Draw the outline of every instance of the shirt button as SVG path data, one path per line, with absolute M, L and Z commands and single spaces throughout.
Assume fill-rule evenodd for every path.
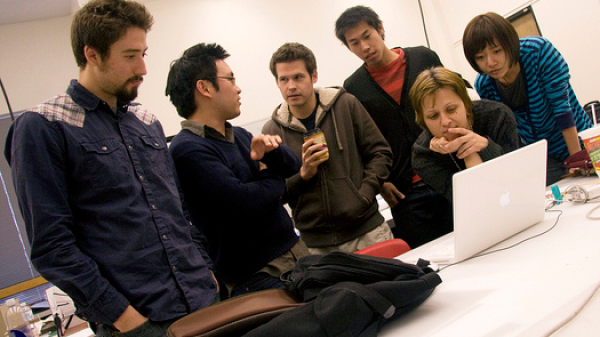
M 163 240 L 167 240 L 168 236 L 165 234 L 163 234 L 162 237 Z
M 141 175 L 139 175 L 139 179 L 142 180 L 144 180 L 144 177 Z
M 133 146 L 129 145 L 128 148 L 129 150 L 133 150 Z
M 158 147 L 159 147 L 159 144 L 158 143 L 154 143 L 155 146 Z
M 155 210 L 158 208 L 153 204 L 152 203 L 151 207 L 154 211 Z
M 172 266 L 171 268 L 173 272 L 176 272 L 177 271 L 177 267 L 176 266 Z
M 106 152 L 108 149 L 106 146 L 104 146 L 100 149 L 102 149 L 102 151 Z

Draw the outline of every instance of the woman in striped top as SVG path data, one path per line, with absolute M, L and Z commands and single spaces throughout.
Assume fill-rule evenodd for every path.
M 585 152 L 578 136 L 578 132 L 591 127 L 592 123 L 579 103 L 569 81 L 570 77 L 568 65 L 557 49 L 547 39 L 540 37 L 530 37 L 519 39 L 518 34 L 509 21 L 497 14 L 490 12 L 476 17 L 466 26 L 463 38 L 463 45 L 465 56 L 473 68 L 479 73 L 475 82 L 475 87 L 480 97 L 501 102 L 509 106 L 513 111 L 518 124 L 518 129 L 522 144 L 526 145 L 541 139 L 548 140 L 548 156 L 547 185 L 552 184 L 570 171 L 565 167 L 564 161 L 582 151 L 579 156 Z

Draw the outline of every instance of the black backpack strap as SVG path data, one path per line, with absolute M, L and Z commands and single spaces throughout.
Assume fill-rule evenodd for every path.
M 313 300 L 318 296 L 322 289 L 323 288 L 311 288 L 309 289 L 305 289 L 301 297 L 303 302 L 308 302 Z
M 341 282 L 331 287 L 345 288 L 354 292 L 362 298 L 373 310 L 375 312 L 382 316 L 383 318 L 388 319 L 394 315 L 396 309 L 390 300 L 385 297 L 376 291 L 362 284 L 354 282 Z
M 328 337 L 344 337 L 367 336 L 375 336 L 378 330 L 379 324 L 383 320 L 391 317 L 395 313 L 395 308 L 391 302 L 374 290 L 368 288 L 362 284 L 354 282 L 341 282 L 323 289 L 313 303 L 314 314 L 318 323 Z

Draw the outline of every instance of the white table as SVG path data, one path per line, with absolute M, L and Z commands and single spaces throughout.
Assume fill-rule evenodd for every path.
M 586 213 L 600 203 L 589 203 L 583 204 L 563 203 L 551 209 L 563 211 L 555 228 L 545 234 L 507 250 L 480 257 L 443 269 L 439 273 L 443 281 L 426 301 L 413 311 L 390 322 L 384 327 L 379 335 L 383 337 L 400 336 L 549 336 L 600 336 L 600 293 L 593 297 L 600 285 L 600 220 L 586 219 Z M 543 221 L 491 248 L 493 250 L 507 246 L 547 230 L 552 226 L 558 216 L 558 212 L 547 212 Z M 398 259 L 411 261 L 426 255 L 428 251 L 435 250 L 439 239 L 400 255 Z M 579 178 L 567 178 L 558 184 L 563 188 L 568 185 L 600 182 L 599 177 Z M 600 210 L 595 214 L 600 216 Z

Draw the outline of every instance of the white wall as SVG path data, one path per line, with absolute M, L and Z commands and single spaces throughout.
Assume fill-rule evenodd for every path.
M 284 0 L 146 0 L 145 4 L 155 18 L 155 24 L 148 36 L 149 51 L 146 60 L 148 74 L 140 90 L 138 100 L 159 117 L 168 136 L 179 132 L 180 118 L 164 93 L 169 64 L 187 48 L 199 42 L 218 42 L 232 55 L 227 61 L 232 68 L 242 91 L 242 115 L 232 123 L 239 125 L 268 118 L 275 106 L 281 102 L 281 97 L 268 67 L 268 63 L 273 52 L 282 44 L 289 41 L 298 41 L 308 46 L 316 54 L 319 72 L 319 86 L 342 85 L 344 79 L 361 64 L 360 60 L 346 49 L 336 38 L 334 32 L 335 19 L 347 8 L 359 4 L 370 6 L 381 16 L 386 28 L 386 39 L 393 46 L 426 45 L 418 2 L 413 0 L 367 0 L 359 1 L 337 0 L 305 0 L 300 2 Z M 13 110 L 21 110 L 36 104 L 64 90 L 70 79 L 77 77 L 77 70 L 70 46 L 69 30 L 71 18 L 66 17 L 46 21 L 0 26 L 0 76 L 7 90 Z M 0 103 L 0 115 L 9 111 Z
M 600 11 L 600 0 L 581 0 L 575 1 L 553 0 L 505 0 L 501 1 L 491 0 L 423 0 L 427 28 L 431 46 L 440 56 L 446 67 L 451 68 L 459 72 L 473 84 L 476 73 L 465 59 L 462 46 L 462 37 L 464 29 L 470 20 L 477 15 L 492 11 L 506 17 L 531 4 L 539 25 L 542 35 L 550 40 L 558 49 L 569 64 L 572 84 L 578 98 L 582 105 L 592 100 L 600 99 L 600 85 L 597 80 L 600 76 L 600 68 L 597 64 L 600 47 L 598 43 L 600 32 L 600 27 L 597 23 L 597 15 Z
M 316 53 L 319 70 L 319 86 L 341 85 L 344 79 L 362 63 L 334 37 L 334 22 L 346 8 L 359 4 L 370 6 L 382 17 L 386 31 L 386 40 L 389 47 L 422 45 L 426 43 L 417 0 L 305 0 L 301 2 L 284 0 L 145 0 L 146 5 L 153 14 L 156 22 L 148 37 L 149 50 L 147 60 L 148 74 L 141 88 L 138 100 L 161 119 L 167 135 L 178 133 L 180 119 L 164 93 L 169 64 L 187 48 L 199 42 L 216 42 L 224 46 L 232 55 L 228 60 L 242 89 L 242 115 L 232 123 L 242 125 L 268 118 L 281 99 L 273 78 L 268 69 L 268 62 L 272 53 L 284 42 L 297 41 L 305 44 Z M 552 41 L 570 65 L 573 86 L 582 104 L 600 97 L 600 86 L 595 79 L 600 78 L 600 68 L 595 64 L 600 51 L 600 44 L 596 43 L 600 32 L 595 18 L 600 11 L 600 0 L 579 0 L 575 2 L 560 0 L 422 0 L 431 48 L 437 52 L 445 66 L 461 73 L 467 79 L 473 83 L 476 75 L 464 57 L 461 40 L 464 27 L 476 15 L 491 11 L 507 16 L 528 5 L 532 5 L 543 35 Z M 71 16 L 49 20 L 0 26 L 0 76 L 8 93 L 13 110 L 26 109 L 64 90 L 70 79 L 77 77 L 77 69 L 71 52 L 69 32 Z M 0 114 L 9 113 L 4 103 L 0 101 Z
M 69 34 L 71 17 L 65 17 L 47 20 L 7 25 L 0 25 L 0 77 L 7 92 L 12 107 L 15 111 L 24 109 L 39 103 L 67 89 L 69 79 L 77 77 L 78 72 L 73 55 L 71 51 Z M 0 97 L 0 114 L 7 114 L 8 110 L 3 97 Z

